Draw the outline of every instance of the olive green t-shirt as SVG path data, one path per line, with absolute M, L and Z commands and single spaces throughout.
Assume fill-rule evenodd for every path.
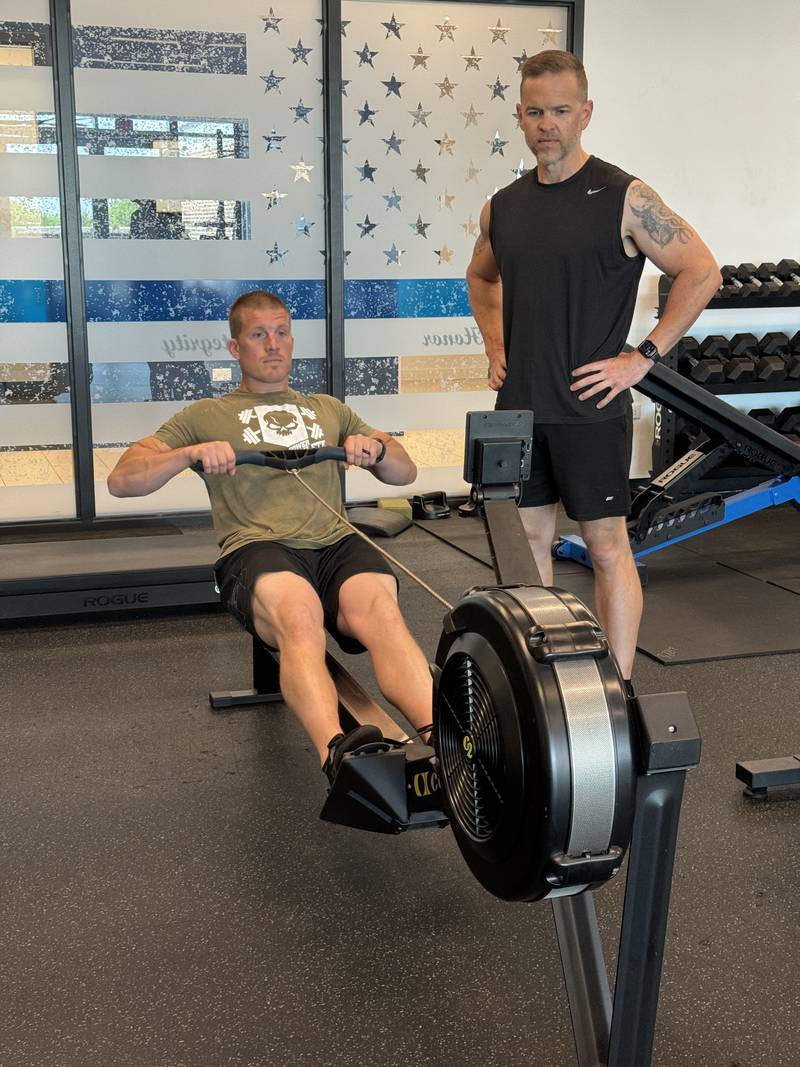
M 155 432 L 154 436 L 172 449 L 215 440 L 227 440 L 236 451 L 295 450 L 340 445 L 352 434 L 372 435 L 375 431 L 341 401 L 324 394 L 304 395 L 290 388 L 279 393 L 255 394 L 240 387 L 223 397 L 197 401 L 176 414 Z M 223 556 L 246 544 L 270 539 L 298 549 L 317 548 L 335 543 L 351 531 L 317 501 L 289 472 L 244 464 L 237 468 L 235 476 L 202 474 L 210 499 L 214 526 Z M 302 469 L 299 476 L 341 515 L 343 509 L 338 463 L 327 461 Z

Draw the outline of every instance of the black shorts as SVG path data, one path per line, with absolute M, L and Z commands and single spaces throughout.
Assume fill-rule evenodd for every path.
M 569 517 L 575 521 L 586 521 L 615 516 L 626 516 L 630 513 L 631 501 L 629 478 L 632 450 L 632 412 L 630 408 L 626 414 L 608 420 L 566 424 L 534 424 L 532 466 L 530 479 L 524 483 L 520 507 L 543 506 L 561 501 Z
M 344 652 L 354 654 L 366 651 L 361 643 L 337 632 L 339 589 L 348 578 L 361 573 L 389 574 L 396 578 L 390 566 L 376 549 L 353 533 L 333 544 L 317 549 L 295 549 L 273 541 L 252 542 L 221 558 L 214 567 L 222 603 L 251 634 L 255 634 L 252 612 L 252 591 L 257 578 L 266 573 L 287 572 L 296 574 L 308 581 L 319 595 L 324 610 L 324 624 Z

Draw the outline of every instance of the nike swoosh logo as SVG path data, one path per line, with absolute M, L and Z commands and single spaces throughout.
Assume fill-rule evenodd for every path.
M 606 187 L 600 187 L 596 189 L 589 189 L 586 194 L 590 196 L 604 190 Z

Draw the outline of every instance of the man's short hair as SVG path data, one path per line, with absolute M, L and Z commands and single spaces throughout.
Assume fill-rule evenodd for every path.
M 554 49 L 542 51 L 526 60 L 521 70 L 521 85 L 527 79 L 536 78 L 546 74 L 555 74 L 565 72 L 572 72 L 576 77 L 581 95 L 584 101 L 588 99 L 588 81 L 584 67 L 580 59 L 572 53 Z
M 244 294 L 235 301 L 230 308 L 228 316 L 230 335 L 233 339 L 237 338 L 242 328 L 243 311 L 253 308 L 266 308 L 286 311 L 291 321 L 291 312 L 283 300 L 275 294 L 264 290 L 256 290 Z

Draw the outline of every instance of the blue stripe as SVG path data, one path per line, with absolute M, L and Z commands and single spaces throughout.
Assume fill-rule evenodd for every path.
M 345 283 L 345 318 L 352 319 L 459 317 L 471 315 L 467 294 L 466 282 L 462 279 L 405 279 L 396 281 L 382 280 L 353 280 Z
M 267 289 L 279 295 L 291 309 L 294 317 L 301 320 L 325 318 L 325 284 L 323 280 L 261 280 L 211 281 L 87 281 L 86 286 L 87 316 L 90 322 L 225 321 L 230 306 L 237 297 L 254 289 Z M 349 319 L 368 319 L 470 316 L 465 280 L 409 279 L 400 281 L 354 280 L 345 283 L 345 316 Z M 53 280 L 0 280 L 0 323 L 65 321 L 64 282 Z

